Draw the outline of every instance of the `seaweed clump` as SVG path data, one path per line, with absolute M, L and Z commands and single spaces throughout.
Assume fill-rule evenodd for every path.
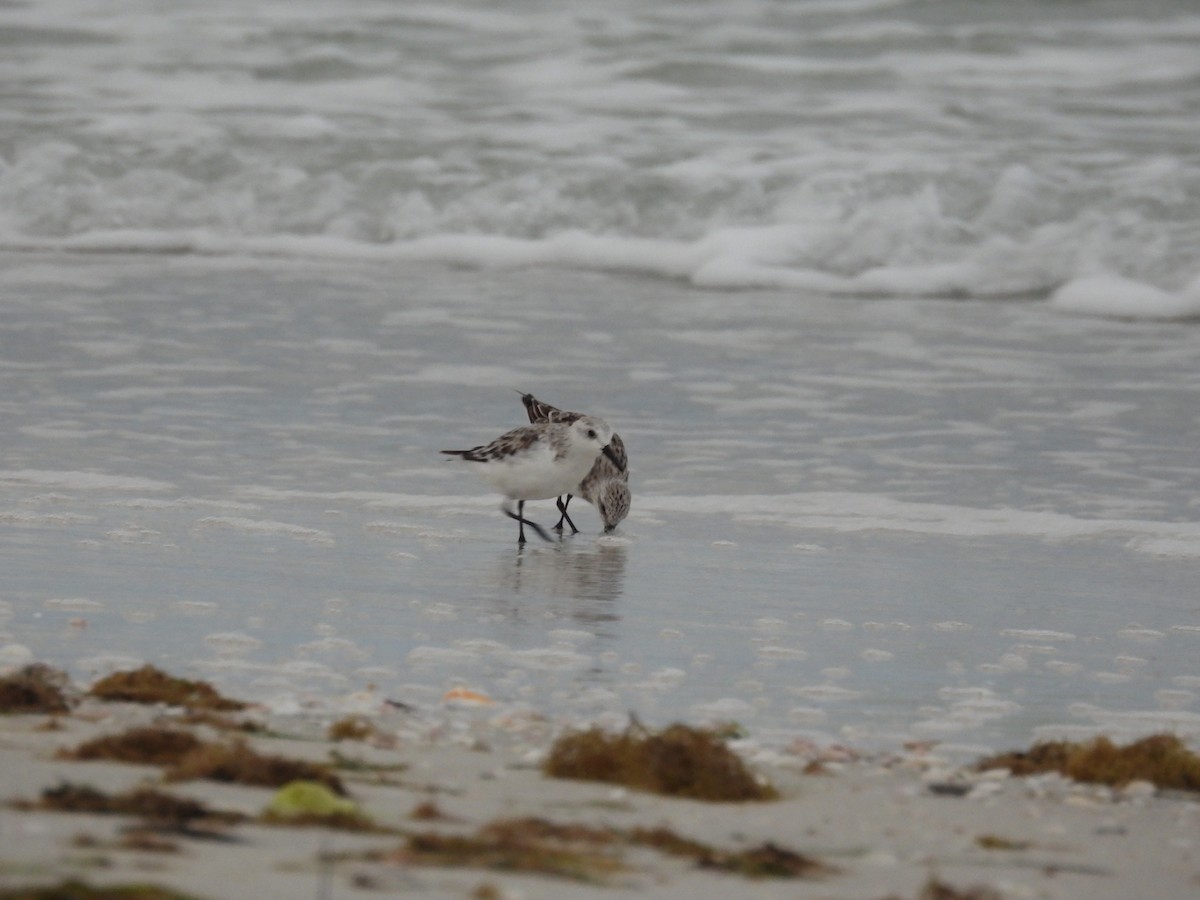
M 293 781 L 309 781 L 321 784 L 336 794 L 345 796 L 347 792 L 341 780 L 327 765 L 278 756 L 260 754 L 241 739 L 230 743 L 203 743 L 181 758 L 166 774 L 167 781 L 178 781 L 198 779 L 265 787 L 282 787 Z
M 699 868 L 724 872 L 750 878 L 798 878 L 826 874 L 832 871 L 829 867 L 813 858 L 770 842 L 738 851 L 723 850 L 679 835 L 668 829 L 660 827 L 651 829 L 636 828 L 626 838 L 632 843 L 653 848 L 670 855 L 692 859 Z
M 59 758 L 79 760 L 106 760 L 168 767 L 165 777 L 169 782 L 200 779 L 267 787 L 280 787 L 297 780 L 318 782 L 339 795 L 347 794 L 343 783 L 327 765 L 259 753 L 241 739 L 230 742 L 204 742 L 189 732 L 150 726 L 130 729 L 120 734 L 99 737 L 72 750 L 59 751 Z
M 988 850 L 1011 851 L 1021 851 L 1029 849 L 1034 846 L 1032 842 L 1012 839 L 993 834 L 982 834 L 975 837 L 975 844 L 982 849 Z
M 226 825 L 242 821 L 246 817 L 234 812 L 214 812 L 198 801 L 143 787 L 117 794 L 108 794 L 88 785 L 65 782 L 56 787 L 43 789 L 40 800 L 35 803 L 24 802 L 17 804 L 21 808 L 35 808 L 55 811 L 107 815 L 124 815 L 141 817 L 156 826 L 184 830 L 197 821 Z
M 1008 768 L 1016 777 L 1051 772 L 1058 772 L 1077 781 L 1097 783 L 1120 787 L 1136 780 L 1148 781 L 1160 788 L 1200 791 L 1200 756 L 1188 750 L 1178 737 L 1168 734 L 1155 734 L 1120 747 L 1103 735 L 1088 742 L 1055 741 L 1036 744 L 1027 751 L 1014 751 L 983 759 L 975 766 L 978 770 Z
M 328 729 L 327 736 L 329 740 L 339 742 L 344 740 L 361 741 L 381 740 L 385 737 L 384 733 L 370 720 L 362 716 L 352 715 L 343 718 L 331 724 Z
M 44 664 L 32 663 L 12 674 L 0 678 L 0 713 L 26 714 L 37 713 L 57 714 L 67 712 L 69 708 L 63 689 L 67 681 L 65 673 Z
M 717 735 L 709 731 L 676 723 L 655 734 L 634 721 L 622 732 L 613 734 L 596 727 L 563 735 L 553 745 L 543 767 L 545 774 L 554 777 L 615 783 L 639 790 L 671 796 L 712 801 L 771 800 L 779 796 L 772 786 L 759 780 Z
M 193 895 L 188 895 L 153 885 L 138 884 L 94 886 L 72 879 L 54 885 L 0 889 L 0 900 L 194 900 Z
M 75 749 L 59 751 L 59 758 L 79 760 L 106 760 L 129 763 L 163 766 L 178 764 L 186 755 L 202 747 L 204 742 L 189 732 L 149 726 L 133 728 L 119 734 L 102 736 L 86 742 Z
M 238 732 L 246 734 L 267 734 L 268 730 L 265 726 L 249 719 L 237 719 L 211 710 L 199 709 L 193 709 L 175 719 L 180 724 L 206 726 L 220 732 Z
M 207 682 L 176 678 L 148 664 L 138 669 L 115 672 L 96 682 L 89 691 L 91 695 L 105 701 L 121 701 L 148 704 L 160 703 L 192 709 L 202 709 L 218 711 L 238 711 L 246 708 L 244 703 L 223 696 Z
M 453 817 L 448 816 L 433 800 L 425 800 L 415 805 L 408 815 L 410 819 L 421 821 L 432 821 L 449 820 Z
M 739 851 L 723 850 L 679 835 L 665 828 L 621 830 L 609 827 L 558 823 L 536 817 L 493 820 L 471 835 L 450 835 L 438 832 L 410 834 L 405 845 L 383 857 L 389 861 L 410 864 L 481 868 L 501 871 L 538 873 L 592 883 L 602 883 L 611 875 L 627 869 L 620 853 L 628 847 L 644 847 L 667 855 L 690 859 L 697 867 L 752 878 L 798 878 L 828 873 L 833 869 L 813 859 L 771 843 Z
M 964 889 L 960 889 L 931 876 L 916 896 L 916 900 L 1001 900 L 1001 895 L 992 888 L 985 886 L 974 886 Z M 894 894 L 884 900 L 901 900 Z
M 543 874 L 596 885 L 625 868 L 620 859 L 605 846 L 612 841 L 612 835 L 605 830 L 574 826 L 551 826 L 538 820 L 501 820 L 484 826 L 474 835 L 457 835 L 429 832 L 410 834 L 403 846 L 383 856 L 388 861 L 411 865 L 479 868 L 502 872 Z

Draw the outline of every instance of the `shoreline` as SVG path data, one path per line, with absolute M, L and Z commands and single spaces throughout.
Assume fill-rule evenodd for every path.
M 640 793 L 610 784 L 549 778 L 540 772 L 552 728 L 477 716 L 473 709 L 452 710 L 440 729 L 414 730 L 401 709 L 365 718 L 367 740 L 330 741 L 327 717 L 247 714 L 266 731 L 237 735 L 258 752 L 334 764 L 353 802 L 387 833 L 270 826 L 250 820 L 207 835 L 161 829 L 141 846 L 124 837 L 136 819 L 13 808 L 13 800 L 35 801 L 43 790 L 74 783 L 113 793 L 146 786 L 257 820 L 276 790 L 198 780 L 167 783 L 156 766 L 62 760 L 54 754 L 95 737 L 153 724 L 182 727 L 207 739 L 228 739 L 210 724 L 183 726 L 179 708 L 85 699 L 66 715 L 0 715 L 0 891 L 75 878 L 93 884 L 159 884 L 198 898 L 388 896 L 548 898 L 634 895 L 667 898 L 804 897 L 856 900 L 918 897 L 931 879 L 968 897 L 1126 898 L 1190 896 L 1200 881 L 1200 794 L 1158 790 L 1144 781 L 1118 789 L 1072 782 L 1055 774 L 1015 779 L 1002 770 L 977 773 L 938 756 L 936 745 L 916 745 L 895 754 L 858 755 L 830 748 L 792 757 L 776 752 L 742 753 L 751 767 L 778 789 L 778 801 L 710 803 Z M 597 852 L 617 860 L 612 872 L 596 878 L 496 871 L 471 864 L 428 865 L 397 849 L 413 834 L 468 836 L 513 818 L 594 833 L 655 829 L 726 852 L 768 846 L 818 861 L 818 873 L 800 878 L 754 878 L 718 872 L 652 847 L 603 845 Z

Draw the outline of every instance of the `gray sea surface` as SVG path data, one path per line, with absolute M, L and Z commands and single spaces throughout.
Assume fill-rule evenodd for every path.
M 623 0 L 591 5 L 473 0 L 210 0 L 202 4 L 44 0 L 0 5 L 0 669 L 39 659 L 65 666 L 80 681 L 146 660 L 282 710 L 375 711 L 392 699 L 432 725 L 455 715 L 566 722 L 738 720 L 758 740 L 891 747 L 911 738 L 974 750 L 1046 736 L 1167 730 L 1200 737 L 1200 154 L 1200 11 L 1192 0 L 757 0 L 747 3 Z M 470 468 L 436 452 L 485 442 L 524 420 L 517 391 L 607 418 L 629 446 L 634 509 L 617 534 L 601 537 L 597 515 L 577 500 L 579 536 L 517 549 L 515 527 Z M 554 504 L 535 502 L 528 514 L 550 526 Z

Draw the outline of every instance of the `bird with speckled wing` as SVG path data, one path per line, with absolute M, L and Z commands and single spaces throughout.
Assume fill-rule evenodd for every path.
M 593 469 L 598 458 L 606 460 L 619 472 L 624 466 L 623 454 L 618 456 L 611 445 L 613 435 L 610 426 L 599 417 L 581 416 L 569 422 L 546 421 L 519 427 L 503 434 L 490 443 L 465 450 L 446 450 L 440 451 L 473 464 L 484 480 L 505 497 L 501 510 L 519 523 L 519 544 L 525 544 L 524 525 L 530 525 L 545 541 L 551 539 L 541 526 L 524 517 L 524 504 L 530 500 L 558 498 L 577 488 Z M 516 501 L 516 512 L 510 507 L 511 501 Z M 566 511 L 559 498 L 560 510 Z
M 627 456 L 623 440 L 614 432 L 609 447 L 613 453 L 599 456 L 587 474 L 576 487 L 555 501 L 562 516 L 554 529 L 561 532 L 564 522 L 570 526 L 573 534 L 579 532 L 567 513 L 567 506 L 574 495 L 580 496 L 597 508 L 603 520 L 605 533 L 611 533 L 628 514 L 631 504 L 631 495 L 628 485 Z M 531 423 L 553 422 L 571 423 L 587 417 L 583 414 L 562 410 L 537 399 L 530 393 L 523 393 L 521 398 Z

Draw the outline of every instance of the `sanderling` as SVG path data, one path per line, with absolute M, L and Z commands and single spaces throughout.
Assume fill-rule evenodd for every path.
M 605 533 L 611 533 L 630 511 L 631 496 L 628 485 L 627 458 L 624 443 L 614 432 L 609 447 L 613 453 L 597 457 L 591 469 L 578 485 L 563 497 L 559 496 L 555 501 L 562 515 L 554 530 L 561 532 L 564 521 L 571 526 L 572 533 L 579 533 L 567 513 L 567 506 L 574 495 L 579 495 L 596 507 L 602 517 Z M 523 393 L 521 398 L 531 423 L 554 422 L 569 424 L 585 418 L 584 414 L 562 410 L 538 400 L 531 393 Z
M 519 543 L 525 543 L 524 524 L 530 524 L 544 540 L 551 540 L 544 529 L 523 516 L 524 503 L 528 500 L 556 498 L 575 488 L 603 453 L 619 471 L 623 463 L 610 446 L 612 432 L 608 424 L 599 418 L 584 416 L 570 422 L 540 422 L 511 430 L 490 443 L 465 450 L 446 450 L 440 451 L 480 465 L 478 470 L 484 479 L 507 499 L 501 507 L 505 514 L 520 523 Z M 512 511 L 508 502 L 517 500 L 517 512 Z

